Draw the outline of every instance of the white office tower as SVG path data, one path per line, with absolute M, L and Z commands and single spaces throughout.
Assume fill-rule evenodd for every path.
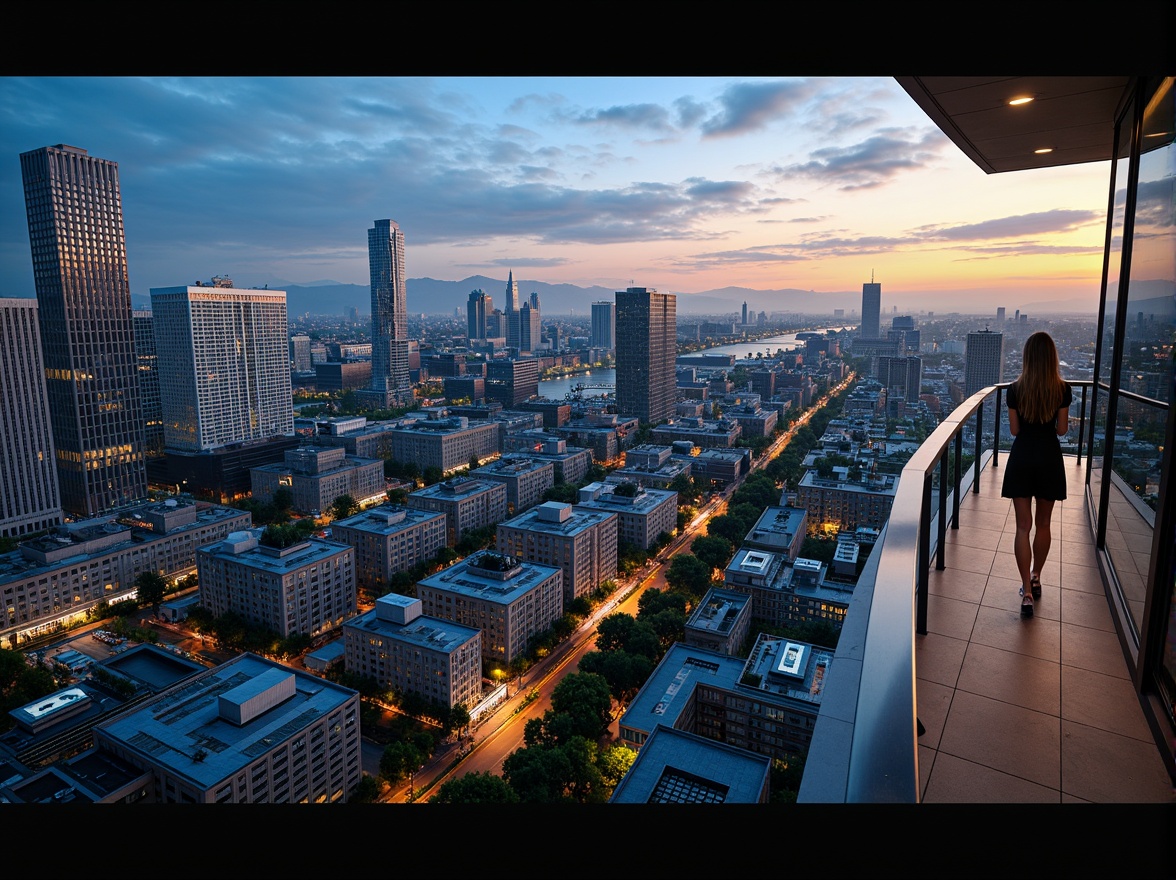
M 986 330 L 968 332 L 965 353 L 965 394 L 969 396 L 980 390 L 1003 380 L 1003 333 Z
M 412 401 L 413 393 L 410 378 L 404 236 L 396 221 L 385 219 L 376 221 L 368 232 L 372 319 L 372 374 L 370 391 L 384 395 L 384 406 Z
M 17 537 L 57 526 L 62 520 L 53 438 L 42 360 L 37 300 L 25 298 L 0 298 L 0 460 L 0 537 Z
M 151 289 L 151 296 L 166 448 L 179 451 L 202 452 L 244 441 L 252 441 L 293 434 L 293 415 L 289 359 L 286 291 L 239 289 L 198 285 Z

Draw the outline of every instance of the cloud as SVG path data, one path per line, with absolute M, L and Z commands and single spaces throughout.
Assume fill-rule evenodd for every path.
M 665 108 L 656 104 L 645 103 L 622 106 L 618 105 L 603 109 L 584 112 L 566 117 L 569 121 L 582 125 L 610 126 L 625 129 L 638 129 L 664 133 L 676 131 Z
M 704 138 L 746 134 L 766 128 L 770 123 L 796 111 L 817 92 L 814 82 L 802 80 L 790 80 L 773 82 L 739 83 L 729 86 L 719 97 L 720 110 L 702 123 L 701 130 Z
M 1057 209 L 1048 211 L 991 219 L 980 222 L 948 226 L 939 224 L 920 227 L 915 230 L 920 240 L 943 241 L 957 241 L 994 240 L 1032 236 L 1042 236 L 1076 231 L 1094 224 L 1105 224 L 1105 214 L 1092 210 Z
M 824 147 L 813 151 L 808 162 L 776 167 L 772 169 L 781 181 L 791 177 L 804 177 L 834 184 L 838 190 L 850 191 L 873 188 L 889 182 L 902 173 L 919 170 L 929 166 L 950 143 L 938 130 L 915 130 L 890 128 L 881 130 L 876 134 L 852 145 Z
M 571 265 L 574 261 L 562 258 L 511 257 L 513 258 L 501 258 L 489 260 L 480 265 L 487 265 L 505 268 L 550 268 Z

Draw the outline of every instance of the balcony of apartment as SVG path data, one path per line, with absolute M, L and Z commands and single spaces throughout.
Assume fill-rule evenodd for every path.
M 1087 461 L 1076 443 L 1065 457 L 1069 496 L 1052 511 L 1052 547 L 1041 574 L 1042 596 L 1031 619 L 1020 618 L 1019 577 L 1014 557 L 1015 518 L 1011 500 L 1000 496 L 1006 450 L 991 448 L 998 431 L 974 431 L 973 413 L 984 424 L 999 425 L 1000 395 L 989 388 L 968 399 L 936 430 L 904 468 L 890 521 L 857 586 L 827 685 L 798 800 L 810 803 L 1157 803 L 1176 804 L 1172 776 L 1136 690 L 1116 626 L 1104 571 L 1095 549 L 1086 486 Z M 1122 480 L 1112 479 L 1109 538 L 1146 560 L 1152 550 L 1152 527 Z M 963 438 L 972 433 L 983 438 L 970 449 L 964 449 Z M 1085 408 L 1089 382 L 1074 384 Z M 1078 420 L 1076 436 L 1085 436 L 1085 417 Z

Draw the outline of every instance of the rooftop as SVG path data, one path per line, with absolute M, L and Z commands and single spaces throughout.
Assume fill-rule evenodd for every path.
M 357 693 L 320 678 L 246 653 L 170 690 L 148 702 L 94 728 L 119 741 L 123 747 L 144 754 L 201 788 L 208 788 L 227 777 L 242 770 L 275 745 L 293 737 L 315 719 L 343 707 Z M 245 689 L 272 684 L 277 677 L 293 679 L 287 698 L 251 718 L 243 712 L 244 723 L 237 724 L 222 712 L 223 697 L 233 705 L 248 695 Z

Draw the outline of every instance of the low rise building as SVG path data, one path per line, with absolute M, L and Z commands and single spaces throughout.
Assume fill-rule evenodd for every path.
M 781 554 L 790 561 L 797 558 L 807 534 L 807 512 L 799 508 L 784 506 L 768 506 L 764 511 L 755 524 L 745 537 L 743 543 L 744 548 L 773 552 Z
M 254 499 L 269 502 L 278 490 L 284 488 L 290 490 L 294 510 L 303 514 L 327 510 L 339 496 L 348 495 L 359 502 L 377 499 L 386 494 L 383 460 L 359 458 L 347 455 L 343 447 L 302 446 L 286 452 L 284 464 L 263 466 L 252 469 L 251 475 Z
M 423 613 L 482 630 L 483 659 L 508 664 L 525 655 L 534 637 L 547 631 L 564 614 L 562 569 L 519 560 L 493 551 L 481 551 L 419 582 L 417 588 Z
M 627 772 L 613 791 L 608 803 L 637 804 L 666 804 L 723 803 L 768 804 L 770 793 L 771 759 L 688 732 L 659 724 L 654 727 Z
M 416 464 L 422 472 L 431 466 L 445 473 L 468 467 L 471 459 L 476 458 L 480 461 L 499 453 L 499 429 L 495 424 L 488 422 L 472 422 L 464 416 L 443 416 L 435 412 L 428 418 L 407 420 L 391 430 L 391 455 L 396 461 Z
M 565 606 L 581 596 L 588 595 L 604 582 L 616 576 L 619 519 L 616 514 L 555 502 L 546 502 L 514 518 L 498 525 L 496 545 L 499 552 L 531 562 L 558 567 L 562 570 Z
M 197 549 L 225 538 L 228 534 L 252 526 L 249 512 L 197 502 L 172 500 L 133 506 L 117 513 L 60 525 L 53 533 L 22 542 L 15 551 L 0 556 L 0 643 L 15 648 L 20 640 L 57 629 L 74 620 L 81 620 L 96 604 L 130 598 L 136 594 L 135 579 L 149 571 L 173 580 L 195 570 Z
M 620 740 L 634 750 L 640 750 L 658 725 L 668 726 L 775 759 L 806 752 L 819 710 L 834 651 L 794 640 L 760 634 L 747 660 L 679 643 L 672 646 L 619 720 Z
M 444 513 L 446 517 L 448 546 L 453 547 L 467 531 L 495 526 L 507 516 L 507 487 L 502 483 L 484 479 L 454 478 L 413 492 L 408 495 L 407 503 L 410 508 Z
M 652 431 L 651 436 L 654 441 L 661 444 L 668 444 L 677 441 L 689 441 L 695 446 L 702 448 L 733 448 L 742 434 L 742 429 L 738 423 L 729 419 L 707 420 L 700 418 L 678 418 L 656 427 Z
M 151 793 L 146 803 L 344 803 L 361 779 L 359 693 L 323 679 L 246 652 L 94 727 L 95 747 L 151 774 Z
M 617 514 L 619 540 L 633 544 L 643 550 L 648 550 L 655 544 L 661 534 L 672 535 L 677 526 L 677 493 L 673 491 L 640 487 L 633 483 L 619 484 L 593 482 L 580 489 L 578 506 Z
M 528 510 L 540 503 L 546 490 L 555 486 L 554 466 L 551 462 L 533 458 L 500 459 L 470 472 L 470 477 L 503 483 L 507 489 L 507 515 L 518 514 Z
M 218 617 L 232 612 L 285 638 L 295 634 L 318 635 L 338 627 L 357 612 L 354 548 L 345 544 L 313 538 L 284 547 L 263 544 L 263 529 L 231 533 L 225 540 L 198 550 L 197 565 L 203 607 Z
M 842 530 L 854 530 L 860 526 L 879 529 L 887 522 L 897 490 L 898 476 L 890 474 L 869 474 L 858 480 L 849 480 L 847 467 L 835 467 L 830 477 L 822 477 L 815 468 L 806 471 L 797 486 L 797 501 L 808 513 L 807 529 L 810 535 L 833 535 Z
M 377 600 L 374 609 L 347 622 L 343 627 L 345 667 L 348 672 L 373 679 L 386 689 L 413 693 L 451 708 L 459 703 L 471 710 L 481 700 L 482 633 L 480 629 L 439 618 L 422 615 L 422 601 L 391 592 Z
M 593 462 L 592 452 L 588 449 L 568 445 L 566 439 L 541 432 L 526 431 L 509 438 L 503 449 L 502 459 L 511 459 L 521 455 L 527 458 L 553 463 L 555 483 L 578 483 L 586 477 Z
M 747 593 L 712 588 L 707 592 L 686 623 L 684 640 L 690 646 L 705 648 L 729 655 L 739 654 L 748 636 L 752 618 L 752 599 Z
M 332 538 L 354 548 L 357 585 L 377 595 L 387 592 L 394 574 L 411 569 L 419 563 L 433 559 L 447 544 L 448 531 L 446 513 L 385 504 L 332 523 Z

